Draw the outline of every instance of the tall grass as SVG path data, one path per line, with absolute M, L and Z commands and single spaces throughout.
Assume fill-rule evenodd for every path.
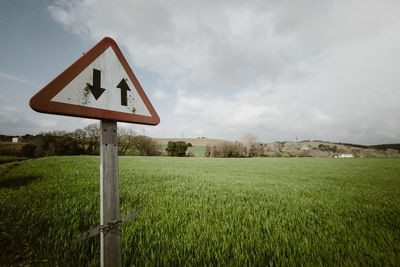
M 122 245 L 124 265 L 235 265 L 400 265 L 400 159 L 394 159 L 247 158 L 243 159 L 143 157 L 120 157 L 120 191 L 122 215 L 137 210 L 140 216 L 122 225 Z M 99 157 L 53 157 L 26 161 L 16 166 L 0 177 L 0 226 L 16 244 L 25 242 L 29 244 L 37 257 L 43 260 L 49 265 L 75 265 L 94 266 L 99 264 L 99 237 L 93 238 L 79 244 L 75 242 L 76 235 L 99 225 Z

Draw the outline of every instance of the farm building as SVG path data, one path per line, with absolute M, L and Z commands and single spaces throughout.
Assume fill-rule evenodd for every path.
M 354 158 L 354 155 L 352 154 L 347 154 L 341 153 L 343 154 L 339 154 L 338 157 L 339 158 Z
M 19 138 L 17 137 L 13 137 L 12 139 L 12 143 L 18 143 L 19 142 Z
M 304 145 L 302 145 L 300 149 L 300 150 L 305 151 L 309 151 L 310 148 L 308 146 Z

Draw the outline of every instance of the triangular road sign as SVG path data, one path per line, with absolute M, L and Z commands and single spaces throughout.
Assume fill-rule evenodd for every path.
M 159 117 L 153 107 L 128 64 L 117 44 L 113 39 L 106 37 L 97 44 L 35 95 L 31 98 L 30 103 L 31 108 L 39 112 L 80 117 L 111 120 L 118 121 L 151 125 L 157 125 L 160 121 Z

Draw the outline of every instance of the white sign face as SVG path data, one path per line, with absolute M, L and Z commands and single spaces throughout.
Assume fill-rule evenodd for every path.
M 62 115 L 142 124 L 151 125 L 159 125 L 160 119 L 157 113 L 147 97 L 144 91 L 118 46 L 112 38 L 106 37 L 98 43 L 31 98 L 30 103 L 31 108 L 39 112 Z
M 128 75 L 110 46 L 95 60 L 65 87 L 50 100 L 56 102 L 103 109 L 114 111 L 146 116 L 151 116 L 151 115 L 128 76 Z

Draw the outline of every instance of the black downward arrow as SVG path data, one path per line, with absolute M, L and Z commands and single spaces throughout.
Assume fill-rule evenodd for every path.
M 130 89 L 128 85 L 125 80 L 126 79 L 122 79 L 116 87 L 121 89 L 121 105 L 126 106 L 127 106 L 127 91 L 130 91 Z
M 96 100 L 102 95 L 105 90 L 106 89 L 101 88 L 101 71 L 97 70 L 98 69 L 93 69 L 93 85 L 88 84 L 89 89 L 92 93 Z

